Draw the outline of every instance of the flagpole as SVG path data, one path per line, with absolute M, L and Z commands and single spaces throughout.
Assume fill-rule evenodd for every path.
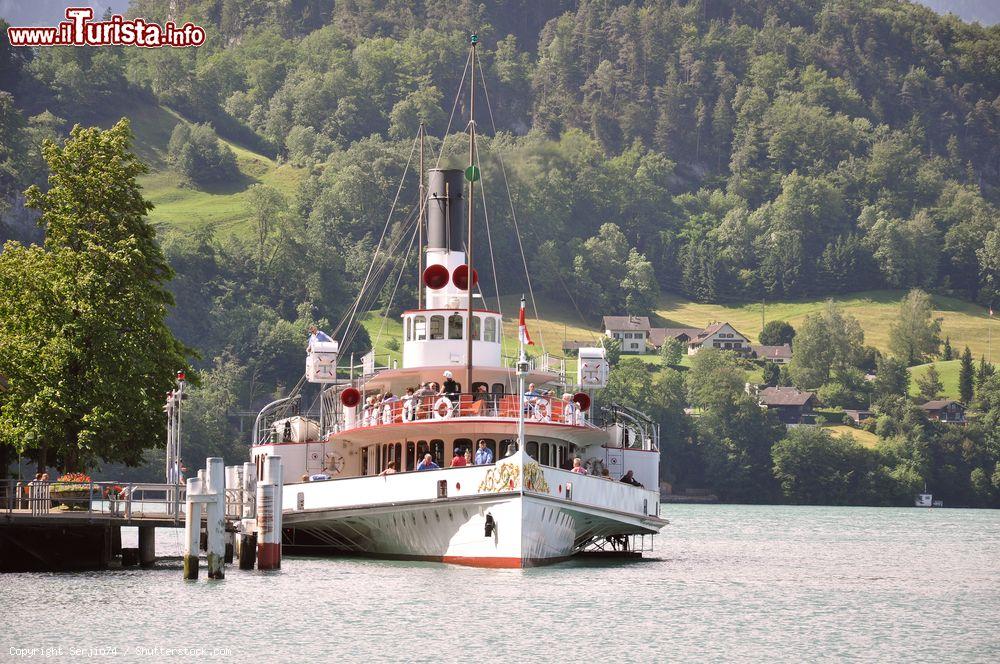
M 525 423 L 524 419 L 525 399 L 525 378 L 527 371 L 527 363 L 524 344 L 525 338 L 523 323 L 525 300 L 522 294 L 521 302 L 518 337 L 519 341 L 519 358 L 517 364 L 517 369 L 519 392 L 518 431 L 518 450 L 523 452 L 525 443 Z

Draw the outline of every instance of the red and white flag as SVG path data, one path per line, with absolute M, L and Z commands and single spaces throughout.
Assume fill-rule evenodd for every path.
M 525 300 L 523 296 L 520 303 L 519 326 L 519 333 L 520 343 L 526 345 L 534 345 L 528 332 L 525 319 Z

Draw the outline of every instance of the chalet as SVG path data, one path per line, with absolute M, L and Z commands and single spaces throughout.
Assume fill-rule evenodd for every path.
M 642 316 L 603 316 L 603 325 L 606 336 L 620 340 L 622 353 L 645 353 L 647 340 L 650 330 L 650 325 L 648 317 Z
M 786 424 L 801 424 L 814 422 L 812 412 L 817 403 L 817 399 L 813 393 L 800 390 L 794 387 L 769 387 L 759 391 L 758 396 L 758 401 L 761 406 L 776 413 L 780 421 Z
M 845 409 L 844 413 L 854 421 L 858 425 L 862 424 L 864 421 L 873 417 L 873 413 L 869 410 L 861 409 Z
M 749 338 L 736 331 L 728 322 L 718 322 L 712 324 L 703 330 L 694 338 L 688 342 L 688 355 L 694 355 L 703 348 L 713 348 L 723 350 L 731 350 L 742 353 L 750 353 L 752 350 Z
M 778 364 L 785 364 L 789 363 L 792 357 L 792 350 L 790 344 L 784 344 L 780 346 L 774 346 L 753 344 L 751 347 L 755 359 L 766 360 Z
M 562 342 L 562 351 L 566 354 L 577 354 L 580 348 L 595 346 L 595 341 L 566 340 Z
M 929 419 L 942 422 L 960 424 L 966 424 L 966 408 L 961 402 L 950 399 L 930 400 L 919 407 L 925 411 Z
M 650 328 L 648 339 L 648 344 L 657 350 L 661 348 L 664 342 L 668 339 L 674 339 L 680 341 L 686 347 L 690 340 L 696 338 L 703 330 L 696 328 Z

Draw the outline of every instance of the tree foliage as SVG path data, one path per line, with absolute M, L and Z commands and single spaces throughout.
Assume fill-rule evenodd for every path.
M 28 204 L 40 212 L 45 231 L 45 248 L 8 243 L 0 257 L 0 372 L 8 377 L 11 388 L 0 396 L 0 442 L 23 453 L 76 470 L 97 459 L 139 463 L 143 450 L 159 442 L 164 424 L 161 406 L 176 371 L 185 369 L 190 351 L 173 337 L 164 321 L 174 301 L 166 287 L 173 274 L 144 216 L 152 206 L 142 198 L 136 179 L 146 169 L 130 150 L 131 132 L 127 119 L 107 130 L 75 128 L 65 144 L 46 143 L 44 154 L 50 173 L 46 192 L 34 186 L 27 193 Z

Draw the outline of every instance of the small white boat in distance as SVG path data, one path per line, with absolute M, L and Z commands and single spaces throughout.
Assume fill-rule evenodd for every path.
M 930 507 L 934 506 L 934 502 L 931 493 L 921 493 L 916 495 L 915 502 L 915 507 Z

